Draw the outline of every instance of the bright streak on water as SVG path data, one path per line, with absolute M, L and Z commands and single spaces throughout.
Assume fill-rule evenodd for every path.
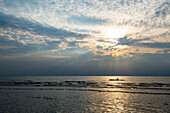
M 20 77 L 0 77 L 0 112 L 100 112 L 147 112 L 168 112 L 170 109 L 170 77 L 150 77 L 142 76 L 138 77 L 134 76 L 24 76 Z M 109 81 L 109 79 L 116 79 L 118 78 L 126 81 Z

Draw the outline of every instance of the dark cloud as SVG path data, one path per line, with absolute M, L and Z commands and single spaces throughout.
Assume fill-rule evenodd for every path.
M 24 31 L 28 31 L 34 34 L 39 35 L 43 35 L 53 38 L 58 38 L 73 37 L 82 38 L 88 35 L 80 34 L 79 34 L 72 32 L 62 29 L 58 29 L 50 26 L 46 26 L 41 24 L 37 22 L 31 21 L 27 19 L 22 18 L 18 18 L 12 15 L 7 15 L 1 12 L 0 13 L 0 27 L 4 29 L 10 28 Z
M 112 73 L 110 74 L 120 73 L 136 75 L 161 75 L 170 74 L 169 66 L 170 68 L 170 53 L 169 49 L 170 47 L 168 30 L 169 26 L 168 17 L 170 13 L 169 9 L 170 3 L 166 0 L 161 1 L 161 0 L 154 1 L 154 0 L 147 1 L 141 0 L 121 0 L 110 1 L 106 0 L 100 1 L 75 1 L 72 3 L 69 1 L 48 1 L 46 0 L 42 1 L 28 0 L 30 1 L 22 0 L 3 0 L 0 5 L 0 28 L 1 32 L 0 41 L 0 75 L 55 75 L 94 74 Z M 99 35 L 103 36 L 102 32 L 108 28 L 116 26 L 123 28 L 127 25 L 129 29 L 133 28 L 134 32 L 126 32 L 132 37 L 124 37 L 119 39 L 115 39 L 118 43 L 111 41 L 105 37 L 101 38 L 93 37 L 86 34 L 80 34 L 83 33 L 87 33 L 91 34 L 96 33 Z M 66 28 L 71 29 L 71 32 L 62 28 L 60 29 L 57 25 L 63 26 Z M 95 31 L 99 25 L 102 30 Z M 56 27 L 51 27 L 53 21 Z M 144 39 L 137 39 L 137 36 L 140 36 Z M 92 29 L 88 27 L 92 25 Z M 98 61 L 102 58 L 102 62 Z M 126 45 L 128 46 L 121 46 Z
M 118 41 L 119 41 L 118 45 L 127 45 L 132 46 L 137 44 L 135 43 L 139 43 L 141 41 L 145 41 L 150 40 L 150 38 L 140 39 L 128 39 L 128 37 L 126 36 L 124 37 L 119 39 Z
M 118 58 L 102 57 L 103 60 L 102 62 L 95 62 L 87 59 L 100 58 L 98 59 L 102 58 L 99 56 L 93 57 L 95 56 L 90 56 L 89 53 L 88 53 L 81 56 L 75 58 L 65 59 L 41 59 L 39 60 L 25 57 L 11 60 L 4 60 L 0 59 L 0 75 L 61 75 L 65 75 L 84 74 L 88 74 L 86 75 L 93 74 L 99 74 L 110 73 L 114 74 L 119 73 L 123 73 L 129 75 L 166 75 L 170 73 L 169 66 L 170 66 L 169 59 L 169 55 L 153 55 L 145 54 L 144 56 L 140 56 L 136 58 Z M 127 69 L 127 63 L 129 68 L 134 70 L 131 70 Z M 116 64 L 118 65 L 113 65 Z
M 155 16 L 158 17 L 163 17 L 164 19 L 164 17 L 169 15 L 170 13 L 170 8 L 169 10 L 170 5 L 170 1 L 169 3 L 168 1 L 163 3 L 156 9 Z
M 30 46 L 31 45 L 22 45 L 24 44 L 17 42 L 19 41 L 13 40 L 8 40 L 2 37 L 0 39 L 0 44 L 2 47 L 5 46 L 14 46 L 14 48 L 10 48 L 6 50 L 7 49 L 0 49 L 0 55 L 19 55 L 32 52 L 34 51 L 38 51 L 38 48 L 44 48 L 42 47 L 44 46 L 35 44 Z
M 135 46 L 142 47 L 157 48 L 170 48 L 170 43 L 169 42 L 165 43 L 161 42 L 163 43 L 159 42 L 147 43 L 148 42 L 144 43 L 141 41 L 149 41 L 150 39 L 151 38 L 141 39 L 129 39 L 126 37 L 123 38 L 120 38 L 119 41 L 119 43 L 117 44 L 122 45 Z
M 9 31 L 9 28 L 11 28 L 12 32 L 19 32 L 15 34 L 6 33 L 5 32 L 6 36 L 0 36 L 0 45 L 3 46 L 15 46 L 15 48 L 13 48 L 6 50 L 0 48 L 1 55 L 7 55 L 22 54 L 37 51 L 44 51 L 54 49 L 56 49 L 61 42 L 66 41 L 64 40 L 68 37 L 73 37 L 78 39 L 86 37 L 88 35 L 80 34 L 68 31 L 63 29 L 59 29 L 49 26 L 45 26 L 37 22 L 34 22 L 27 19 L 22 18 L 18 18 L 12 15 L 7 15 L 3 13 L 0 12 L 0 28 L 2 28 L 4 30 Z M 25 37 L 29 34 L 24 35 L 19 31 L 27 32 L 31 33 L 28 39 L 26 38 Z M 74 42 L 70 42 L 69 45 L 71 46 L 75 46 L 76 42 L 76 41 Z M 44 36 L 40 38 L 37 38 L 33 35 Z M 8 37 L 11 37 L 15 40 L 9 40 Z M 31 41 L 31 43 L 27 43 L 27 39 Z M 42 43 L 38 43 L 39 40 Z M 51 39 L 51 40 L 49 39 L 50 37 Z M 23 41 L 23 43 L 20 42 Z M 59 40 L 54 40 L 57 39 Z M 25 45 L 23 44 L 26 43 Z
M 152 48 L 170 48 L 170 43 L 169 42 L 167 43 L 155 42 L 157 43 L 138 43 L 135 45 L 142 46 Z

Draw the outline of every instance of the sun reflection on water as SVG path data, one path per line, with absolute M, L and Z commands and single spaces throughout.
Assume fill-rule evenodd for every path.
M 98 95 L 99 96 L 98 99 L 96 103 L 92 103 L 92 105 L 90 107 L 90 112 L 105 112 L 114 113 L 112 112 L 119 113 L 124 112 L 127 110 L 124 108 L 124 104 L 126 100 L 125 98 L 127 97 L 124 97 L 121 93 L 119 96 L 119 93 L 104 93 L 106 94 L 102 93 L 104 94 Z

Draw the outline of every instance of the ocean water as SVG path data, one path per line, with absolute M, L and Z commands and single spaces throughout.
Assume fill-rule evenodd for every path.
M 43 113 L 41 112 L 48 113 L 46 112 L 53 113 L 90 113 L 103 113 L 107 112 L 114 113 L 130 113 L 132 112 L 137 113 L 142 112 L 147 113 L 153 112 L 168 113 L 170 110 L 170 77 L 165 77 L 155 76 L 157 77 L 149 76 L 17 76 L 13 77 L 0 77 L 0 113 Z

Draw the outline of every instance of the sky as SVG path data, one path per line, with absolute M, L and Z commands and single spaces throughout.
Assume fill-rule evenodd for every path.
M 170 75 L 170 0 L 0 0 L 0 75 L 78 75 L 162 75 Z

